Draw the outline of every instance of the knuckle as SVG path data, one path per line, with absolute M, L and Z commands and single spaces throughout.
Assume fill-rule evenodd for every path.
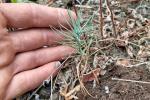
M 37 13 L 37 10 L 39 5 L 32 3 L 29 4 L 29 10 L 30 8 L 32 20 L 31 21 L 33 25 L 35 25 L 39 24 L 39 17 Z

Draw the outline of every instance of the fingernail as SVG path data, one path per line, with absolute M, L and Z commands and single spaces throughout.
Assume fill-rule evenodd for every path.
M 57 68 L 61 67 L 61 63 L 59 61 L 55 63 L 55 67 Z

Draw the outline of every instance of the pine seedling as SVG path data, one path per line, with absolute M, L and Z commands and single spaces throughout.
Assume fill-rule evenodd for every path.
M 92 23 L 92 22 L 94 18 L 96 13 L 95 13 L 88 18 L 86 19 L 82 19 L 82 14 L 80 10 L 77 11 L 79 11 L 77 15 L 78 15 L 78 18 L 75 20 L 72 16 L 69 10 L 68 9 L 68 14 L 70 21 L 68 21 L 65 19 L 63 20 L 66 20 L 71 29 L 72 30 L 67 29 L 67 28 L 60 24 L 62 28 L 64 29 L 60 30 L 55 29 L 54 32 L 60 33 L 59 36 L 60 34 L 64 36 L 63 42 L 62 40 L 60 43 L 60 44 L 67 45 L 72 47 L 76 49 L 77 54 L 76 56 L 80 58 L 80 60 L 75 62 L 79 64 L 76 65 L 77 72 L 77 76 L 80 83 L 82 89 L 81 90 L 86 93 L 92 97 L 93 97 L 87 90 L 82 82 L 80 75 L 81 77 L 82 75 L 86 69 L 85 70 L 81 70 L 81 67 L 82 65 L 86 67 L 84 68 L 87 68 L 87 63 L 91 63 L 87 61 L 89 61 L 89 57 L 91 54 L 90 55 L 90 50 L 89 50 L 91 46 L 95 43 L 96 37 L 93 32 L 96 26 L 94 27 Z M 65 28 L 65 32 L 64 30 Z
M 68 32 L 61 32 L 61 34 L 63 34 L 65 38 L 63 42 L 62 43 L 66 45 L 68 45 L 76 49 L 78 54 L 82 55 L 86 55 L 86 52 L 88 48 L 92 43 L 93 39 L 93 36 L 92 31 L 94 28 L 92 24 L 92 19 L 93 21 L 94 14 L 87 19 L 88 20 L 84 19 L 84 21 L 81 16 L 82 16 L 82 13 L 80 12 L 78 12 L 78 16 L 77 20 L 73 19 L 73 17 L 71 15 L 69 11 L 68 10 L 68 15 L 70 19 L 69 25 L 70 25 L 72 30 L 70 31 L 69 29 Z

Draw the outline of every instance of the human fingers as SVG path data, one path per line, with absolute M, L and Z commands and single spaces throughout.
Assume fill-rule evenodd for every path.
M 22 53 L 18 54 L 14 60 L 13 63 L 12 63 L 8 66 L 0 70 L 0 76 L 1 74 L 0 81 L 1 85 L 0 86 L 0 99 L 4 97 L 1 97 L 6 90 L 7 85 L 8 87 L 8 83 L 12 78 L 12 77 L 21 72 L 28 70 L 30 70 L 43 65 L 48 63 L 51 62 L 59 60 L 68 55 L 74 52 L 74 49 L 70 47 L 66 46 L 57 46 L 59 47 L 45 48 L 33 51 Z
M 1 3 L 0 5 L 0 9 L 1 15 L 2 15 L 6 18 L 0 23 L 4 23 L 7 25 L 11 27 L 18 28 L 23 28 L 40 27 L 49 27 L 50 25 L 54 27 L 56 27 L 60 26 L 60 24 L 64 26 L 68 26 L 68 21 L 69 23 L 70 18 L 68 14 L 68 10 L 67 10 L 60 8 L 54 8 L 41 5 L 30 3 Z M 76 19 L 76 17 L 75 13 L 70 11 L 70 15 L 74 18 Z
M 56 44 L 63 39 L 63 36 L 60 34 L 53 31 L 49 29 L 43 28 L 45 29 L 32 29 L 24 30 L 13 32 L 10 33 L 10 37 L 12 41 L 12 43 L 17 53 L 18 52 L 22 52 L 32 50 L 36 50 L 34 49 L 40 48 L 44 46 L 50 46 L 54 44 Z
M 70 47 L 66 46 L 56 46 L 58 47 L 46 48 L 45 48 L 33 51 L 22 53 L 16 56 L 16 58 L 13 63 L 8 66 L 9 68 L 13 70 L 13 73 L 14 75 L 18 73 L 23 71 L 32 69 L 39 66 L 43 65 L 49 62 L 61 60 L 65 57 L 68 56 L 74 52 L 74 49 Z
M 55 76 L 60 69 L 61 68 L 60 66 L 60 62 L 53 62 L 49 63 L 45 65 L 39 67 L 35 69 L 23 72 L 20 73 L 15 76 L 14 77 L 11 82 L 8 88 L 8 91 L 6 93 L 6 98 L 4 99 L 9 100 L 10 100 L 27 92 L 31 90 L 36 88 L 37 87 L 46 79 L 50 76 Z

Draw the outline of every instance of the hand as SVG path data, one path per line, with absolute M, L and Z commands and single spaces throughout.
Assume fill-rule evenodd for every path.
M 51 75 L 56 75 L 56 74 L 60 68 L 59 67 L 60 64 L 59 61 L 61 59 L 65 56 L 70 54 L 75 50 L 70 47 L 66 46 L 51 46 L 62 39 L 62 36 L 50 30 L 49 26 L 58 27 L 59 27 L 60 24 L 67 27 L 67 21 L 65 20 L 69 20 L 69 18 L 67 10 L 55 8 L 52 8 L 35 4 L 28 4 L 24 3 L 14 4 L 7 4 L 3 3 L 5 4 L 0 4 L 0 100 L 9 100 L 14 98 L 26 92 L 36 88 L 37 87 L 47 78 Z M 16 28 L 17 30 L 18 31 L 8 32 L 6 27 Z M 76 17 L 74 13 L 73 12 L 71 13 L 74 18 Z M 43 48 L 43 46 L 48 46 L 48 48 Z

